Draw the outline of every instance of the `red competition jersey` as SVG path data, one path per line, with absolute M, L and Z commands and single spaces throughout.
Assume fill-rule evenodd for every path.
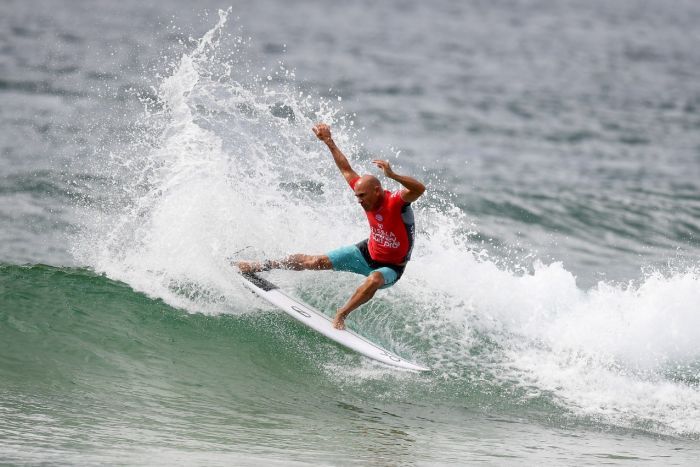
M 385 190 L 385 195 L 381 205 L 376 211 L 366 211 L 371 231 L 368 243 L 369 254 L 372 259 L 379 262 L 399 265 L 409 260 L 414 241 L 415 231 L 414 215 L 410 204 L 402 199 L 399 191 L 392 192 Z M 351 181 L 350 185 L 353 190 L 358 178 Z

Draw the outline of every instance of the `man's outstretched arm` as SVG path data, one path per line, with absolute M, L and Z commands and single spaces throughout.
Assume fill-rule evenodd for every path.
M 338 168 L 341 172 L 346 181 L 350 184 L 351 181 L 359 177 L 359 175 L 353 170 L 345 156 L 336 145 L 332 138 L 330 128 L 329 126 L 323 123 L 319 123 L 313 127 L 313 131 L 317 137 L 327 145 L 331 153 Z
M 373 160 L 372 162 L 383 171 L 386 176 L 400 183 L 405 188 L 401 191 L 400 195 L 403 200 L 408 203 L 416 201 L 425 191 L 425 185 L 413 177 L 395 174 L 388 161 L 382 160 Z

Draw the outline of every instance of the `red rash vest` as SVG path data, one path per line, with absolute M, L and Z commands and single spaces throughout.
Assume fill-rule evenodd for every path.
M 413 211 L 409 203 L 403 200 L 400 195 L 400 191 L 393 192 L 385 190 L 382 205 L 376 211 L 366 211 L 371 231 L 368 241 L 368 249 L 371 258 L 378 262 L 399 265 L 406 263 L 410 258 L 414 242 L 415 228 Z M 350 181 L 350 185 L 353 189 L 359 178 Z

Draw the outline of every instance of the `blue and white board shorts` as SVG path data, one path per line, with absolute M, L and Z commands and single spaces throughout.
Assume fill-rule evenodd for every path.
M 333 270 L 352 272 L 366 276 L 374 272 L 380 272 L 384 279 L 384 285 L 380 288 L 384 289 L 392 286 L 398 281 L 404 272 L 405 266 L 401 266 L 378 262 L 371 259 L 367 246 L 367 239 L 355 245 L 349 245 L 338 248 L 327 253 L 332 265 Z

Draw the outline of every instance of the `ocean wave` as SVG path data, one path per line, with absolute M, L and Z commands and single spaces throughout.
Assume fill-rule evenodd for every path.
M 87 223 L 73 250 L 79 262 L 177 308 L 207 315 L 246 314 L 261 307 L 237 282 L 230 261 L 244 250 L 247 257 L 261 258 L 298 252 L 321 253 L 341 244 L 356 242 L 365 235 L 361 214 L 326 153 L 309 132 L 314 121 L 330 122 L 337 140 L 360 171 L 368 170 L 370 157 L 360 141 L 363 133 L 338 102 L 303 93 L 295 83 L 294 72 L 280 62 L 275 70 L 256 70 L 241 58 L 246 41 L 223 34 L 227 13 L 221 11 L 219 21 L 177 65 L 156 91 L 160 107 L 147 109 L 144 121 L 153 127 L 147 152 L 139 140 L 111 158 L 112 163 L 102 168 L 105 175 L 118 174 L 117 191 L 129 202 L 103 206 L 103 216 Z M 566 413 L 615 425 L 669 434 L 697 436 L 700 393 L 694 378 L 678 378 L 668 374 L 692 373 L 700 357 L 691 342 L 697 341 L 694 305 L 700 299 L 697 273 L 692 268 L 666 274 L 651 274 L 635 283 L 621 285 L 603 282 L 588 290 L 579 287 L 573 274 L 558 263 L 496 261 L 473 240 L 474 228 L 465 212 L 438 191 L 429 190 L 425 200 L 417 203 L 418 235 L 414 256 L 401 282 L 350 317 L 350 325 L 400 353 L 412 355 L 434 369 L 432 384 L 458 388 L 452 394 L 468 394 L 473 384 L 481 395 L 506 392 L 517 405 L 543 398 Z M 273 276 L 282 286 L 327 311 L 339 307 L 357 284 L 357 279 L 343 274 L 280 272 Z M 585 225 L 588 214 L 583 211 L 573 215 Z M 224 40 L 230 53 L 222 60 Z

